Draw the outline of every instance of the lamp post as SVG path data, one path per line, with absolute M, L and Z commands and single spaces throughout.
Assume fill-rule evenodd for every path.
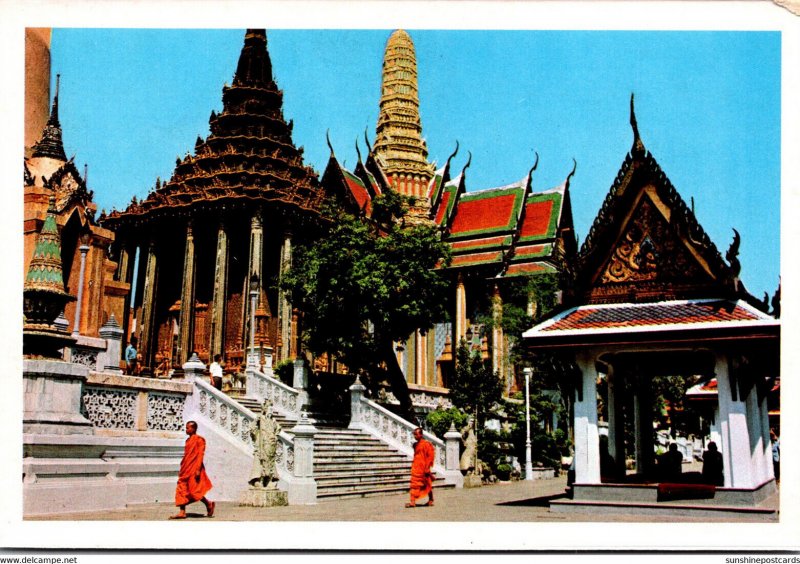
M 255 324 L 255 314 L 257 306 L 259 294 L 259 278 L 256 272 L 253 272 L 250 277 L 249 287 L 250 291 L 249 292 L 251 302 L 250 313 L 250 324 L 249 347 L 249 351 L 247 357 L 247 366 L 255 366 L 257 362 L 255 351 L 255 333 L 256 329 Z
M 532 480 L 533 476 L 531 456 L 530 416 L 529 393 L 529 386 L 532 370 L 529 366 L 523 369 L 525 377 L 525 394 L 526 416 L 526 437 L 525 460 L 525 480 Z

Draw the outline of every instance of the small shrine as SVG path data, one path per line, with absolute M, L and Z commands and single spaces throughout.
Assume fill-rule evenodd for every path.
M 711 435 L 723 457 L 724 485 L 717 488 L 716 503 L 755 504 L 775 492 L 768 421 L 768 396 L 779 376 L 780 323 L 767 304 L 750 295 L 739 278 L 739 233 L 733 230 L 733 241 L 724 258 L 639 137 L 632 96 L 630 118 L 635 140 L 576 259 L 575 280 L 560 311 L 523 334 L 525 345 L 532 352 L 556 353 L 574 361 L 578 367 L 572 380 L 574 421 L 574 500 L 607 500 L 620 495 L 618 487 L 669 482 L 691 483 L 696 476 L 665 477 L 656 462 L 652 383 L 657 379 L 688 375 L 702 383 L 714 381 L 717 390 L 715 406 L 710 411 Z M 599 412 L 607 426 L 600 427 Z M 603 406 L 597 402 L 601 390 Z

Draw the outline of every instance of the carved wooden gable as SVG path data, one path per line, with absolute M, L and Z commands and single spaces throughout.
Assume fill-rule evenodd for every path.
M 608 250 L 605 258 L 592 278 L 593 282 L 589 294 L 593 301 L 616 301 L 634 298 L 645 299 L 669 299 L 691 295 L 714 283 L 714 277 L 709 271 L 708 267 L 691 249 L 692 244 L 673 223 L 669 221 L 658 205 L 652 199 L 646 191 L 638 200 L 633 211 L 619 230 L 619 237 Z

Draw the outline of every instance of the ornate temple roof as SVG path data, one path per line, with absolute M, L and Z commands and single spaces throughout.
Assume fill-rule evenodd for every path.
M 705 297 L 741 297 L 753 301 L 738 279 L 738 235 L 735 231 L 734 243 L 728 253 L 730 264 L 726 263 L 698 221 L 641 140 L 635 116 L 632 95 L 631 100 L 631 124 L 634 136 L 633 144 L 622 165 L 580 251 L 577 263 L 577 300 L 597 303 L 631 301 L 656 301 Z
M 573 255 L 577 252 L 575 240 L 563 241 L 565 232 L 574 239 L 568 189 L 570 175 L 561 186 L 541 193 L 532 193 L 531 178 L 539 159 L 521 180 L 509 185 L 469 192 L 466 187 L 466 169 L 471 165 L 471 154 L 460 173 L 451 178 L 451 164 L 459 149 L 458 143 L 443 167 L 435 170 L 427 161 L 428 152 L 422 137 L 414 45 L 408 33 L 397 29 L 388 39 L 384 57 L 382 91 L 376 141 L 369 151 L 366 159 L 362 164 L 360 152 L 357 165 L 351 174 L 337 161 L 331 145 L 331 157 L 321 182 L 326 192 L 339 198 L 350 210 L 368 214 L 370 207 L 368 201 L 390 186 L 417 199 L 409 214 L 411 221 L 431 223 L 440 228 L 444 240 L 450 244 L 452 255 L 451 269 L 475 271 L 477 275 L 489 278 L 554 272 L 563 266 L 564 255 Z M 426 181 L 423 186 L 406 181 L 405 187 L 389 181 L 399 174 L 420 176 Z
M 212 111 L 209 121 L 211 134 L 205 139 L 198 137 L 193 153 L 178 159 L 171 178 L 162 185 L 159 180 L 145 199 L 139 202 L 134 199 L 124 211 L 114 211 L 103 220 L 111 227 L 158 216 L 170 215 L 180 208 L 213 207 L 227 201 L 260 200 L 315 213 L 323 199 L 315 172 L 303 162 L 302 149 L 295 146 L 292 140 L 292 122 L 286 122 L 283 113 L 283 94 L 273 79 L 271 62 L 267 48 L 267 38 L 265 29 L 248 29 L 231 86 L 225 85 L 222 92 L 223 110 L 220 114 Z
M 486 277 L 524 276 L 556 272 L 561 265 L 561 235 L 572 232 L 572 219 L 568 195 L 569 177 L 558 187 L 539 193 L 533 193 L 531 189 L 531 171 L 519 181 L 509 185 L 473 192 L 466 192 L 466 167 L 454 178 L 450 179 L 450 163 L 454 152 L 445 166 L 437 170 L 430 182 L 429 194 L 434 194 L 430 217 L 442 230 L 444 240 L 450 244 L 452 255 L 451 269 L 478 269 Z M 347 171 L 338 161 L 333 152 L 321 181 L 326 193 L 336 196 L 350 210 L 369 215 L 372 194 L 368 187 L 368 178 L 381 178 L 383 174 L 376 160 L 367 158 L 366 164 L 359 163 L 353 172 Z M 574 252 L 575 245 L 573 241 L 565 243 Z

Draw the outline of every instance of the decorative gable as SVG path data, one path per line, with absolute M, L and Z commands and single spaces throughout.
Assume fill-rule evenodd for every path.
M 647 296 L 669 299 L 695 294 L 714 285 L 715 278 L 690 249 L 691 244 L 679 234 L 649 197 L 645 193 L 621 230 L 621 234 L 615 245 L 610 248 L 606 259 L 596 273 L 589 295 L 592 301 L 616 301 L 616 298 L 628 299 L 632 293 L 641 298 Z
M 579 303 L 640 302 L 703 297 L 750 298 L 738 279 L 738 234 L 728 254 L 729 264 L 725 261 L 698 221 L 639 137 L 632 105 L 631 122 L 634 132 L 634 142 L 590 230 L 579 255 L 574 299 Z

